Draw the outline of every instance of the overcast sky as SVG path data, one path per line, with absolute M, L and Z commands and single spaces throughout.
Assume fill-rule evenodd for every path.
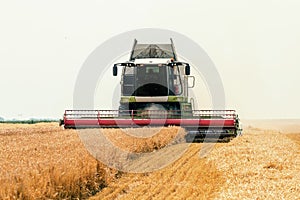
M 17 1 L 12 0 L 0 2 L 0 108 L 0 116 L 7 118 L 46 117 L 58 118 L 62 116 L 64 109 L 73 107 L 73 94 L 76 78 L 81 66 L 91 52 L 103 42 L 114 36 L 126 31 L 141 28 L 162 28 L 172 30 L 183 34 L 198 43 L 207 53 L 216 65 L 224 85 L 226 97 L 227 107 L 237 109 L 242 118 L 300 118 L 300 95 L 299 91 L 300 83 L 300 0 L 247 0 L 205 1 L 193 0 L 181 1 L 167 0 L 161 1 L 157 0 L 147 1 L 138 0 L 124 1 L 109 0 L 105 1 L 61 1 L 56 0 L 48 1 L 35 0 Z

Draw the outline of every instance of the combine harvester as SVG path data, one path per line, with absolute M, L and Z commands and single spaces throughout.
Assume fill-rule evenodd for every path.
M 121 82 L 121 96 L 119 110 L 66 110 L 60 124 L 67 128 L 121 128 L 151 126 L 181 126 L 187 130 L 186 140 L 193 141 L 207 137 L 220 139 L 227 138 L 232 138 L 240 135 L 242 130 L 240 124 L 238 116 L 234 110 L 192 110 L 193 99 L 189 98 L 188 89 L 194 87 L 195 77 L 190 75 L 190 64 L 178 61 L 172 39 L 170 44 L 138 44 L 136 39 L 128 62 L 114 64 L 113 69 L 113 76 L 117 76 L 118 72 L 118 67 L 122 67 Z M 188 82 L 193 82 L 189 87 Z

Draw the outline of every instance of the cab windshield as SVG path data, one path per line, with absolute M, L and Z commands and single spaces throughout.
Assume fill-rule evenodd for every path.
M 159 96 L 180 95 L 182 92 L 182 87 L 180 75 L 178 67 L 171 67 L 164 65 L 161 66 L 156 64 L 151 65 L 143 65 L 135 67 L 127 67 L 124 69 L 123 84 L 123 95 L 128 96 Z

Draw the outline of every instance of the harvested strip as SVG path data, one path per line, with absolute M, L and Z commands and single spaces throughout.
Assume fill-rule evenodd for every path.
M 293 140 L 293 142 L 294 142 L 299 145 L 299 149 L 300 147 L 300 133 L 293 133 L 289 134 L 286 134 L 287 137 Z
M 218 171 L 213 163 L 199 158 L 199 152 L 202 145 L 200 144 L 192 144 L 182 157 L 174 163 L 160 170 L 151 173 L 137 174 L 128 174 L 124 175 L 119 179 L 117 181 L 110 184 L 92 199 L 212 199 L 218 192 L 225 180 L 223 175 Z
M 217 199 L 300 199 L 300 154 L 299 149 L 295 143 L 284 135 L 276 131 L 256 129 L 247 129 L 243 136 L 235 139 L 227 145 L 215 149 L 207 158 L 211 161 L 217 163 L 217 168 L 224 173 L 227 180 L 225 185 L 223 186 Z

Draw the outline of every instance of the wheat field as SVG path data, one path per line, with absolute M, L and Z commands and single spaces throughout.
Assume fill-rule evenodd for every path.
M 152 171 L 141 173 L 123 172 L 112 168 L 96 160 L 88 151 L 77 131 L 73 130 L 65 130 L 54 123 L 43 123 L 30 125 L 6 124 L 0 124 L 0 199 L 139 199 L 300 199 L 300 133 L 299 129 L 292 128 L 286 129 L 286 126 L 282 126 L 278 129 L 274 129 L 278 123 L 262 127 L 263 126 L 251 122 L 251 125 L 246 125 L 243 136 L 234 139 L 228 143 L 209 144 L 214 148 L 205 156 L 201 158 L 199 152 L 208 145 L 199 143 L 187 144 L 183 143 L 184 130 L 177 127 L 170 127 L 156 130 L 147 128 L 122 130 L 114 129 L 103 129 L 104 136 L 121 149 L 131 152 L 139 153 L 144 152 L 157 152 L 161 149 L 165 150 L 157 157 L 131 159 L 133 169 L 145 168 L 151 163 L 159 162 L 170 159 L 172 161 L 162 168 Z M 182 155 L 176 156 L 183 148 L 187 148 Z M 89 134 L 96 130 L 87 130 Z
M 139 174 L 129 173 L 124 175 L 119 179 L 114 181 L 91 199 L 201 199 L 300 199 L 300 147 L 299 142 L 300 130 L 296 128 L 295 123 L 290 126 L 285 123 L 284 126 L 275 121 L 272 125 L 270 122 L 262 128 L 256 128 L 256 122 L 250 125 L 246 125 L 243 136 L 234 139 L 228 143 L 222 143 L 216 144 L 212 150 L 204 157 L 200 157 L 198 152 L 208 144 L 191 144 L 186 152 L 176 161 L 165 168 L 151 173 Z
M 50 124 L 42 123 L 33 125 L 19 125 L 1 124 L 0 127 L 0 186 L 0 199 L 45 199 L 84 198 L 93 195 L 104 187 L 112 180 L 117 172 L 107 168 L 103 165 L 95 160 L 85 149 L 75 131 L 69 130 L 64 130 L 55 123 Z
M 25 124 L 0 124 L 0 186 L 0 199 L 65 199 L 63 198 L 71 199 L 76 198 L 83 199 L 96 194 L 98 192 L 120 176 L 121 172 L 115 169 L 110 168 L 99 162 L 87 151 L 75 130 L 65 130 L 56 123 L 40 123 L 31 125 Z M 176 131 L 171 131 L 173 128 L 165 128 L 154 136 L 149 138 L 139 138 L 129 137 L 121 132 L 114 140 L 121 138 L 124 147 L 134 147 L 131 151 L 136 152 L 144 152 L 159 148 L 165 145 L 175 137 Z M 118 131 L 108 129 L 104 132 L 109 138 L 113 139 Z M 132 146 L 132 142 L 137 145 Z

